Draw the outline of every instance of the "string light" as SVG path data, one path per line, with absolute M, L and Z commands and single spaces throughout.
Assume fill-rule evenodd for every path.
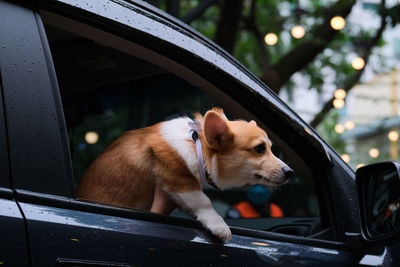
M 98 142 L 99 138 L 99 137 L 98 133 L 93 131 L 90 131 L 85 134 L 85 141 L 89 144 L 94 144 Z
M 347 154 L 342 154 L 341 157 L 346 163 L 349 163 L 350 161 L 350 156 Z
M 330 20 L 330 24 L 333 29 L 336 30 L 340 30 L 344 28 L 346 24 L 346 22 L 344 18 L 340 16 L 336 16 L 334 17 Z
M 339 134 L 343 133 L 345 131 L 345 127 L 341 124 L 336 124 L 334 130 L 335 128 L 335 131 Z
M 355 58 L 352 62 L 352 67 L 356 70 L 360 70 L 364 68 L 365 64 L 365 62 L 363 58 L 359 57 Z
M 363 163 L 361 163 L 356 166 L 357 169 L 362 167 L 365 166 Z
M 388 135 L 389 140 L 395 142 L 393 141 L 397 141 L 399 139 L 399 135 L 397 131 L 393 130 L 389 132 Z
M 346 91 L 343 89 L 337 89 L 336 91 L 335 89 L 334 95 L 335 99 L 333 101 L 333 106 L 338 109 L 343 108 L 345 103 L 344 100 L 344 99 L 346 96 Z
M 269 33 L 265 35 L 264 40 L 266 44 L 271 46 L 275 45 L 278 41 L 278 36 L 274 33 Z
M 349 130 L 353 129 L 355 127 L 355 123 L 352 121 L 346 121 L 345 124 L 345 128 Z
M 333 106 L 338 109 L 343 108 L 345 103 L 343 99 L 334 99 L 333 102 Z
M 378 157 L 380 152 L 379 151 L 377 148 L 371 148 L 369 151 L 369 156 L 372 158 L 376 158 Z
M 335 98 L 340 99 L 344 99 L 346 96 L 346 91 L 343 89 L 337 89 L 336 91 L 335 89 L 334 96 Z
M 304 37 L 305 33 L 305 29 L 301 26 L 296 26 L 292 28 L 291 33 L 294 38 L 299 39 L 303 37 Z

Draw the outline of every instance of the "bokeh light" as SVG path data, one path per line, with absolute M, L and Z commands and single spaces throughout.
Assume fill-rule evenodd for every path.
M 303 37 L 304 37 L 305 33 L 305 29 L 301 26 L 296 26 L 292 28 L 291 33 L 294 38 L 299 39 Z
M 336 124 L 335 127 L 335 131 L 340 134 L 344 132 L 345 131 L 345 127 L 341 124 Z
M 352 121 L 346 121 L 345 124 L 345 128 L 348 130 L 350 130 L 354 128 L 355 127 L 355 123 Z
M 346 96 L 346 91 L 343 89 L 337 89 L 336 91 L 335 89 L 334 96 L 335 98 L 340 99 L 344 99 Z
M 349 163 L 350 161 L 350 155 L 346 154 L 342 154 L 341 157 L 346 163 Z
M 344 28 L 346 24 L 346 22 L 344 18 L 340 16 L 336 16 L 332 18 L 330 22 L 331 27 L 335 30 L 340 30 Z
M 278 36 L 274 33 L 269 33 L 265 35 L 264 40 L 266 44 L 271 46 L 275 45 L 278 41 Z
M 365 64 L 365 62 L 363 58 L 359 57 L 355 58 L 352 62 L 352 67 L 356 70 L 360 70 L 364 68 Z
M 377 148 L 371 148 L 369 151 L 369 156 L 372 158 L 376 158 L 378 157 L 380 152 L 379 151 Z
M 333 102 L 333 106 L 338 109 L 343 108 L 345 103 L 343 99 L 334 99 Z
M 89 144 L 94 144 L 98 142 L 99 138 L 99 137 L 98 133 L 93 131 L 90 131 L 85 134 L 85 141 Z
M 397 141 L 399 139 L 399 135 L 397 131 L 393 130 L 389 132 L 388 135 L 389 140 L 395 142 L 393 141 Z

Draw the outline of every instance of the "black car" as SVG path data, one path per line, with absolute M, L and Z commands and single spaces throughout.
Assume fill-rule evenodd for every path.
M 390 162 L 363 167 L 355 173 L 320 137 L 268 88 L 230 55 L 189 27 L 144 2 L 124 0 L 66 0 L 8 1 L 0 0 L 0 221 L 0 264 L 7 266 L 155 266 L 263 266 L 341 266 L 348 265 L 395 266 L 400 264 L 399 210 L 399 164 Z M 212 236 L 196 221 L 177 211 L 168 216 L 74 198 L 74 190 L 84 170 L 99 153 L 124 131 L 142 127 L 177 116 L 190 114 L 216 106 L 222 106 L 230 118 L 254 119 L 267 131 L 274 144 L 273 151 L 297 172 L 293 181 L 272 192 L 270 200 L 281 208 L 283 216 L 261 216 L 254 218 L 232 217 L 232 208 L 248 197 L 248 188 L 207 192 L 215 208 L 231 227 L 233 238 L 225 243 Z

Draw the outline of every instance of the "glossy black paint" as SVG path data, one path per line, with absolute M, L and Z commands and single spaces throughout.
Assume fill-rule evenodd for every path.
M 354 265 L 356 260 L 351 253 L 334 249 L 320 248 L 236 235 L 228 242 L 223 244 L 214 239 L 211 235 L 200 229 L 189 228 L 144 221 L 84 212 L 25 203 L 20 203 L 22 209 L 28 221 L 28 229 L 31 234 L 31 243 L 34 266 L 53 266 L 57 258 L 104 262 L 123 263 L 142 266 L 154 266 L 161 264 L 168 266 L 223 266 L 233 264 L 239 266 L 273 266 L 277 264 L 285 266 L 296 266 L 302 263 L 306 263 L 310 266 L 315 265 L 335 266 L 345 264 Z
M 348 174 L 346 170 L 347 165 L 343 161 L 338 155 L 332 154 L 333 163 L 336 167 L 329 170 L 326 177 L 324 177 L 329 185 L 326 195 L 330 197 L 332 210 L 329 214 L 333 217 L 333 222 L 336 227 L 337 235 L 340 239 L 338 240 L 349 244 L 357 248 L 362 242 L 361 230 L 359 218 L 360 218 L 359 208 L 357 204 L 358 202 L 358 198 L 355 185 L 354 177 L 351 175 L 352 179 L 348 179 Z
M 18 207 L 15 201 L 10 199 L 4 199 L 0 198 L 0 234 L 1 238 L 0 245 L 0 264 L 6 266 L 28 266 L 29 262 L 28 250 L 25 231 L 24 220 Z
M 0 18 L 1 53 L 0 54 L 2 85 L 7 125 L 10 166 L 13 187 L 40 192 L 52 191 L 56 194 L 66 196 L 72 196 L 72 182 L 71 177 L 66 171 L 66 162 L 61 139 L 63 138 L 58 115 L 55 104 L 55 97 L 49 76 L 49 72 L 34 12 L 30 9 L 6 2 L 1 1 Z
M 15 201 L 3 199 L 12 198 L 14 193 L 8 189 L 0 190 L 0 228 L 4 219 L 7 238 L 15 237 L 19 246 L 6 248 L 2 238 L 1 244 L 9 255 L 19 253 L 24 264 L 28 259 L 26 247 L 29 243 L 32 266 L 53 266 L 57 263 L 61 266 L 104 266 L 108 264 L 112 266 L 190 265 L 203 266 L 219 266 L 223 265 L 246 266 L 299 266 L 336 266 L 355 265 L 368 251 L 372 256 L 378 256 L 389 266 L 396 263 L 400 251 L 398 238 L 393 244 L 374 247 L 373 251 L 359 250 L 362 240 L 353 171 L 306 124 L 254 76 L 229 55 L 190 28 L 143 2 L 72 0 L 58 1 L 38 1 L 38 7 L 72 18 L 131 40 L 171 59 L 194 71 L 220 88 L 246 107 L 263 121 L 277 122 L 279 132 L 286 132 L 282 137 L 290 144 L 307 147 L 305 156 L 312 162 L 320 163 L 316 168 L 323 192 L 326 214 L 337 242 L 242 229 L 232 227 L 233 239 L 223 244 L 204 231 L 197 222 L 136 211 L 101 206 L 77 201 L 72 198 L 72 179 L 61 106 L 53 64 L 39 15 L 28 8 L 0 1 L 0 63 L 7 128 L 9 139 L 12 188 L 26 220 L 26 236 L 22 216 Z M 11 215 L 5 211 L 9 207 L 15 212 Z
M 2 148 L 0 151 L 0 188 L 3 187 L 9 188 L 10 186 L 9 172 L 8 151 L 7 141 L 6 134 L 6 125 L 4 119 L 4 113 L 3 100 L 2 93 L 3 91 L 0 84 L 0 147 Z M 1 83 L 1 75 L 0 77 L 0 81 Z
M 362 226 L 364 238 L 372 241 L 387 240 L 398 235 L 400 231 L 399 224 L 400 215 L 398 212 L 400 184 L 400 162 L 381 162 L 364 166 L 358 169 L 356 173 L 356 181 L 359 194 L 359 200 Z M 388 205 L 393 205 L 394 209 L 390 209 Z M 375 226 L 371 227 L 374 222 Z M 390 210 L 389 214 L 386 213 Z
M 117 217 L 129 218 L 139 220 L 183 227 L 188 227 L 198 229 L 203 229 L 202 225 L 197 221 L 171 216 L 166 216 L 138 210 L 125 209 L 123 208 L 80 201 L 68 198 L 22 190 L 16 190 L 17 199 L 22 202 L 45 206 L 54 207 L 98 214 L 109 215 Z M 336 242 L 305 237 L 289 235 L 265 231 L 256 230 L 245 228 L 231 227 L 233 234 L 251 237 L 261 238 L 288 243 L 313 246 L 317 246 L 322 248 L 339 249 L 350 251 L 352 249 L 340 242 Z M 215 239 L 214 241 L 219 241 Z

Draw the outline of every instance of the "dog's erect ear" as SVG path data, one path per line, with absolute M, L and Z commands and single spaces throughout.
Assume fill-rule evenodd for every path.
M 250 125 L 257 126 L 257 123 L 253 120 L 252 119 L 249 123 Z
M 204 120 L 204 132 L 208 145 L 212 148 L 218 150 L 224 150 L 228 148 L 233 142 L 233 135 L 228 127 L 226 119 L 224 118 L 218 113 L 212 110 L 206 113 Z
M 222 117 L 223 118 L 227 120 L 228 120 L 222 108 L 218 108 L 214 107 L 213 109 L 212 107 L 212 111 L 214 111 L 220 114 Z

